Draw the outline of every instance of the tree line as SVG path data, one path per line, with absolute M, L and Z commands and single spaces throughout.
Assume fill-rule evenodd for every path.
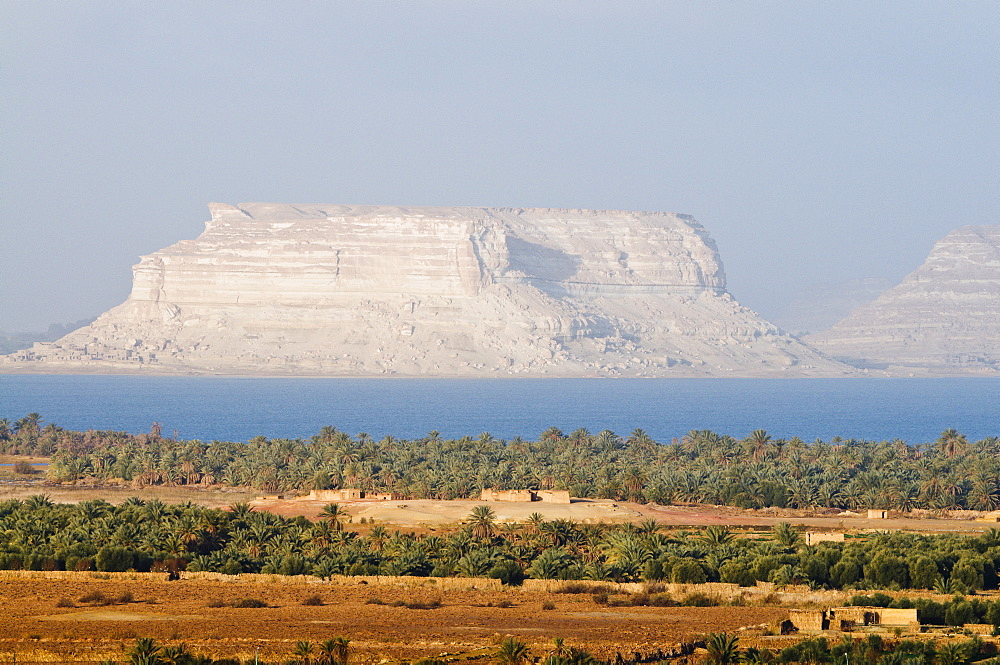
M 443 438 L 436 432 L 411 440 L 389 436 L 376 440 L 364 433 L 353 436 L 329 426 L 308 439 L 255 438 L 246 443 L 165 438 L 158 424 L 142 435 L 105 431 L 68 431 L 31 414 L 15 421 L 0 419 L 0 453 L 51 456 L 48 474 L 56 481 L 128 482 L 137 487 L 152 485 L 222 485 L 251 487 L 268 493 L 347 487 L 394 493 L 413 499 L 448 499 L 477 497 L 483 488 L 567 489 L 573 496 L 670 504 L 694 502 L 750 508 L 772 507 L 862 509 L 957 509 L 994 510 L 1000 508 L 1000 437 L 988 437 L 974 442 L 950 428 L 935 441 L 921 444 L 834 438 L 829 441 L 773 438 L 761 429 L 742 439 L 699 429 L 667 444 L 658 443 L 640 428 L 623 437 L 606 430 L 594 435 L 581 428 L 568 434 L 551 427 L 532 442 L 518 437 L 505 442 L 485 432 L 477 437 Z
M 652 518 L 637 524 L 582 524 L 563 519 L 547 520 L 535 513 L 522 523 L 499 523 L 489 506 L 476 506 L 462 524 L 450 530 L 422 535 L 365 524 L 365 533 L 349 529 L 343 509 L 330 503 L 317 523 L 302 517 L 286 518 L 239 503 L 227 510 L 206 508 L 191 503 L 168 505 L 155 500 L 129 499 L 116 506 L 100 499 L 61 505 L 43 496 L 0 501 L 0 569 L 128 571 L 206 571 L 226 573 L 309 574 L 326 578 L 335 575 L 357 575 L 493 577 L 507 584 L 519 584 L 524 578 L 624 582 L 633 581 L 695 583 L 715 581 L 751 586 L 759 581 L 837 589 L 933 589 L 943 593 L 963 593 L 1000 587 L 1000 530 L 995 529 L 978 536 L 880 533 L 836 543 L 805 544 L 799 531 L 787 524 L 777 524 L 769 534 L 739 534 L 724 527 L 667 531 Z

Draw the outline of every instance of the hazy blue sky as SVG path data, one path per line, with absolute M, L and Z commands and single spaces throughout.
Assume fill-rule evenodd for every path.
M 961 224 L 1000 224 L 1000 2 L 537 2 L 181 2 L 1 1 L 0 16 L 0 329 L 23 330 L 93 316 L 125 299 L 137 257 L 201 232 L 209 201 L 580 207 L 677 211 L 695 215 L 718 241 L 734 296 L 767 315 L 778 312 L 800 284 L 863 277 L 900 278 L 920 264 L 933 242 Z

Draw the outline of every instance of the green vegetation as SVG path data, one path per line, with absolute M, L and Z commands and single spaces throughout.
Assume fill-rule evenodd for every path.
M 975 637 L 937 642 L 927 639 L 890 639 L 874 633 L 859 639 L 847 635 L 833 644 L 825 637 L 810 638 L 777 650 L 752 648 L 741 649 L 738 637 L 725 633 L 709 633 L 702 642 L 682 645 L 679 652 L 668 654 L 659 653 L 660 662 L 690 654 L 697 645 L 704 646 L 707 652 L 704 662 L 713 665 L 725 665 L 738 663 L 779 665 L 803 663 L 812 665 L 826 663 L 877 663 L 881 665 L 957 665 L 976 662 L 986 665 L 998 665 L 996 644 Z M 508 637 L 500 641 L 489 662 L 499 665 L 527 665 L 534 662 L 543 665 L 606 665 L 612 661 L 599 661 L 585 651 L 566 646 L 562 638 L 554 638 L 552 649 L 541 659 L 533 658 L 528 644 L 514 637 Z M 243 662 L 233 659 L 216 659 L 191 652 L 185 644 L 160 646 L 152 638 L 138 638 L 126 653 L 128 665 L 248 665 L 252 663 L 269 664 L 256 658 Z M 291 658 L 280 662 L 284 665 L 347 665 L 349 656 L 349 640 L 339 637 L 316 643 L 298 640 L 291 651 Z M 630 659 L 617 658 L 614 662 L 624 665 L 657 662 L 655 657 L 636 654 Z M 416 661 L 414 665 L 444 665 L 444 660 L 427 659 Z M 106 661 L 101 665 L 116 665 L 116 661 Z
M 251 664 L 268 665 L 265 661 L 255 658 L 245 661 L 230 658 L 214 659 L 208 656 L 194 653 L 183 643 L 170 646 L 159 646 L 153 638 L 138 638 L 126 653 L 125 665 L 247 665 Z M 281 661 L 285 665 L 347 665 L 349 658 L 349 640 L 343 637 L 337 637 L 314 644 L 309 641 L 298 641 L 292 651 L 292 659 Z M 104 661 L 100 665 L 118 665 L 116 661 Z
M 73 432 L 43 422 L 38 413 L 14 421 L 0 419 L 0 453 L 53 456 L 49 472 L 52 479 L 128 482 L 138 486 L 173 484 L 249 486 L 266 492 L 351 487 L 397 493 L 410 498 L 454 499 L 477 496 L 483 487 L 565 489 L 575 496 L 662 503 L 697 502 L 744 507 L 934 509 L 961 508 L 992 510 L 1000 507 L 1000 436 L 971 442 L 954 430 L 946 430 L 935 443 L 912 445 L 899 441 L 832 440 L 828 442 L 774 439 L 760 429 L 743 439 L 698 430 L 669 445 L 660 445 L 638 428 L 625 439 L 607 430 L 593 436 L 583 429 L 567 435 L 552 427 L 534 441 L 501 441 L 485 433 L 476 438 L 444 439 L 436 432 L 412 441 L 387 437 L 377 441 L 363 433 L 353 437 L 328 426 L 308 440 L 254 438 L 250 443 L 183 441 L 162 437 L 158 424 L 147 434 L 134 435 L 118 432 Z
M 313 523 L 302 517 L 285 518 L 238 504 L 230 510 L 204 508 L 190 503 L 173 505 L 131 498 L 116 506 L 98 499 L 77 504 L 56 504 L 43 496 L 0 502 L 0 569 L 128 571 L 211 571 L 232 574 L 255 572 L 290 575 L 377 575 L 491 577 L 513 585 L 526 578 L 594 581 L 567 583 L 566 592 L 607 594 L 600 581 L 694 582 L 719 581 L 748 586 L 762 580 L 781 584 L 800 583 L 827 588 L 888 589 L 919 588 L 958 593 L 998 588 L 1000 565 L 1000 529 L 975 537 L 957 535 L 875 534 L 842 542 L 806 546 L 791 527 L 779 523 L 768 537 L 737 537 L 734 532 L 716 527 L 697 532 L 662 533 L 655 523 L 608 525 L 533 518 L 522 524 L 506 524 L 489 534 L 481 527 L 493 518 L 479 510 L 452 531 L 418 536 L 373 525 L 365 535 L 335 527 L 329 519 Z M 695 600 L 645 596 L 626 604 L 698 604 Z

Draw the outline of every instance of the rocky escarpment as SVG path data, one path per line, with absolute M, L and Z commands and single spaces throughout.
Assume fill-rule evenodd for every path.
M 922 266 L 876 300 L 859 308 L 827 331 L 804 339 L 832 356 L 862 367 L 953 373 L 976 372 L 993 373 L 1000 370 L 1000 226 L 965 226 L 954 231 L 936 244 Z
M 767 374 L 838 374 L 850 371 L 776 329 L 727 295 L 724 272 L 715 246 L 702 226 L 686 215 L 621 211 L 254 204 L 212 206 L 212 218 L 201 235 L 146 256 L 134 268 L 134 285 L 129 299 L 82 330 L 9 359 L 6 370 L 62 371 L 135 369 L 246 374 L 486 376 L 723 376 Z

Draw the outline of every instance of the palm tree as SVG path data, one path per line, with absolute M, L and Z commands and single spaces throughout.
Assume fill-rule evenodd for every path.
M 508 637 L 501 642 L 495 656 L 496 662 L 500 665 L 527 665 L 530 661 L 530 650 L 527 644 L 513 637 Z
M 312 661 L 311 656 L 313 652 L 313 646 L 311 642 L 303 640 L 297 642 L 293 653 L 302 665 L 310 665 Z
M 475 506 L 468 517 L 467 523 L 472 526 L 472 534 L 476 539 L 485 540 L 492 538 L 494 534 L 496 513 L 490 506 Z
M 184 643 L 174 646 L 170 646 L 163 648 L 160 660 L 167 665 L 188 665 L 194 662 L 192 655 Z
M 162 665 L 163 661 L 160 659 L 159 655 L 161 648 L 157 646 L 152 638 L 138 638 L 135 644 L 127 653 L 130 665 Z
M 657 533 L 661 529 L 661 524 L 651 517 L 640 522 L 637 526 L 639 533 L 650 535 Z
M 549 655 L 559 658 L 567 656 L 570 652 L 569 648 L 564 645 L 564 638 L 560 637 L 553 638 L 553 648 Z
M 968 661 L 969 654 L 967 652 L 966 645 L 954 642 L 948 642 L 938 648 L 936 662 L 940 665 L 959 665 Z
M 720 525 L 710 525 L 697 540 L 712 547 L 718 547 L 729 543 L 734 539 L 734 535 L 727 527 Z
M 938 449 L 949 458 L 952 458 L 964 451 L 968 443 L 965 436 L 961 434 L 955 429 L 950 428 L 943 431 L 937 441 Z
M 30 434 L 37 435 L 40 429 L 40 425 L 43 421 L 39 413 L 29 413 L 23 418 L 19 420 L 15 423 L 15 426 L 19 432 L 23 432 Z
M 528 516 L 524 523 L 525 529 L 526 532 L 531 535 L 536 535 L 541 533 L 541 528 L 545 523 L 545 518 L 541 513 L 535 512 Z
M 316 661 L 316 665 L 346 665 L 348 658 L 348 650 L 349 640 L 343 637 L 331 638 L 320 643 L 319 650 L 320 654 Z
M 337 531 L 343 531 L 345 519 L 347 516 L 346 511 L 336 503 L 330 503 L 324 506 L 320 514 L 320 520 L 327 523 Z
M 765 457 L 771 440 L 770 435 L 763 429 L 757 429 L 752 432 L 745 440 L 749 445 L 751 449 L 753 459 L 759 460 Z
M 625 442 L 631 446 L 635 447 L 641 451 L 648 453 L 654 451 L 657 443 L 650 437 L 646 431 L 640 428 L 635 428 Z
M 786 522 L 780 522 L 771 529 L 775 540 L 785 547 L 793 547 L 799 543 L 801 539 L 799 532 L 793 526 Z
M 739 662 L 740 657 L 738 645 L 738 637 L 734 636 L 730 636 L 726 633 L 710 633 L 706 642 L 706 646 L 708 653 L 708 662 L 717 665 L 724 665 Z
M 642 492 L 645 485 L 648 481 L 648 477 L 645 473 L 638 469 L 634 468 L 625 473 L 624 480 L 624 485 L 629 494 L 629 498 L 634 501 L 638 501 L 642 499 Z

